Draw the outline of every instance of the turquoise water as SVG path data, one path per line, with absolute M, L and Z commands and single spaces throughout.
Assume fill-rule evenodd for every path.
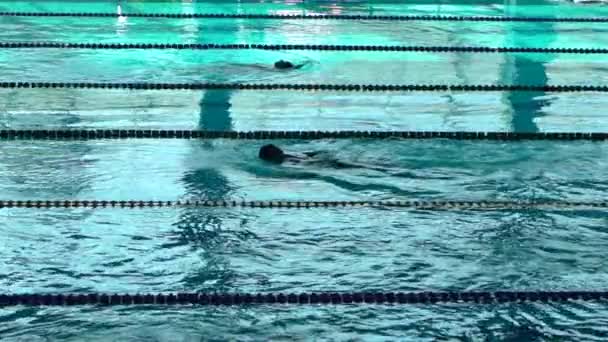
M 605 289 L 608 272 L 604 256 L 608 241 L 605 211 L 518 210 L 489 212 L 443 212 L 371 209 L 156 209 L 135 210 L 103 209 L 0 209 L 0 284 L 2 293 L 223 291 L 240 292 L 479 290 L 538 290 Z M 321 167 L 272 166 L 260 162 L 255 155 L 262 141 L 5 141 L 0 144 L 0 187 L 3 199 L 175 200 L 180 199 L 314 200 L 462 199 L 467 200 L 603 200 L 608 189 L 607 144 L 587 142 L 364 141 L 357 140 L 277 141 L 289 151 L 326 150 L 339 160 L 386 167 L 386 171 L 366 169 L 338 170 Z M 0 125 L 4 128 L 163 128 L 237 130 L 394 130 L 607 131 L 607 96 L 599 94 L 500 93 L 420 93 L 390 94 L 206 91 L 202 92 L 149 92 L 0 89 Z M 12 308 L 0 310 L 0 338 L 4 341 L 108 341 L 290 340 L 533 341 L 606 340 L 608 308 L 605 303 L 576 303 L 561 304 L 390 306 L 282 306 L 189 308 L 128 307 Z M 0 79 L 21 81 L 180 82 L 366 83 L 393 84 L 425 83 L 608 84 L 607 56 L 540 54 L 457 54 L 288 51 L 128 51 L 25 49 L 0 51 Z M 608 48 L 608 24 L 247 20 L 101 19 L 0 17 L 0 41 L 422 45 L 568 47 Z M 336 5 L 328 2 L 263 3 L 222 1 L 213 3 L 123 2 L 123 12 L 220 13 L 287 13 L 594 16 L 607 16 L 607 7 L 536 2 L 540 5 L 504 6 L 498 2 L 482 6 L 350 2 Z M 0 11 L 117 11 L 115 2 L 0 2 Z M 279 58 L 309 63 L 304 69 L 277 73 L 266 66 Z

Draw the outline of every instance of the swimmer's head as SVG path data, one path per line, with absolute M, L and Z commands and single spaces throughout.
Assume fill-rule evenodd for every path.
M 274 67 L 277 69 L 289 69 L 294 67 L 294 66 L 291 62 L 282 60 L 281 60 L 274 63 Z
M 278 147 L 272 144 L 268 144 L 261 147 L 259 153 L 259 158 L 266 161 L 279 164 L 283 162 L 285 158 L 284 152 Z

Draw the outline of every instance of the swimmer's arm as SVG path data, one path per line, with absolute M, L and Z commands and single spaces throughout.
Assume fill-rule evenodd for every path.
M 248 66 L 255 68 L 256 68 L 260 70 L 270 70 L 273 68 L 269 68 L 269 66 L 262 64 L 252 64 Z
M 286 158 L 294 160 L 294 159 L 297 160 L 301 160 L 306 159 L 301 156 L 290 154 L 285 153 L 284 156 Z
M 335 168 L 340 169 L 365 169 L 378 171 L 383 172 L 389 172 L 390 170 L 391 169 L 381 167 L 368 165 L 361 164 L 349 163 L 335 160 L 332 164 L 333 164 Z
M 305 66 L 311 62 L 305 62 L 300 64 L 299 64 L 295 66 L 294 65 L 294 69 L 299 69 Z
M 303 152 L 303 154 L 309 157 L 313 157 L 321 153 L 321 151 L 309 151 L 307 152 Z
M 267 66 L 269 65 L 254 63 L 255 64 L 235 63 L 227 63 L 226 66 L 228 68 L 232 66 L 232 67 L 241 68 L 254 68 L 262 70 L 268 70 L 272 69 Z

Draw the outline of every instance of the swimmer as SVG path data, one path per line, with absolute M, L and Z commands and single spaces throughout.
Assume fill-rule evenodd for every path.
M 258 64 L 230 63 L 226 64 L 226 67 L 229 68 L 232 73 L 236 73 L 251 72 L 252 69 L 261 70 L 259 71 L 287 72 L 292 70 L 301 69 L 313 63 L 308 61 L 303 62 L 299 64 L 295 64 L 289 61 L 280 60 L 272 64 Z
M 299 69 L 301 68 L 306 64 L 304 63 L 296 65 L 288 61 L 280 60 L 274 63 L 275 70 L 276 69 L 282 70 L 293 69 Z
M 306 160 L 311 157 L 319 153 L 312 152 L 304 153 L 301 155 L 296 155 L 288 154 L 284 153 L 282 149 L 272 144 L 268 144 L 261 147 L 259 153 L 259 158 L 268 162 L 277 164 L 281 164 L 286 161 L 298 163 Z
M 269 144 L 261 147 L 259 151 L 259 158 L 265 161 L 275 164 L 291 163 L 294 164 L 310 164 L 323 165 L 338 169 L 348 169 L 361 168 L 374 170 L 384 172 L 390 172 L 390 169 L 375 166 L 371 166 L 359 164 L 348 163 L 325 157 L 326 158 L 319 158 L 325 153 L 321 151 L 311 152 L 304 152 L 300 154 L 290 154 L 286 153 L 280 148 L 273 144 Z

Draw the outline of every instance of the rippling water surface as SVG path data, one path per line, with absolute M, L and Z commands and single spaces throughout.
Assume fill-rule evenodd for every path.
M 156 209 L 132 210 L 108 209 L 0 209 L 0 293 L 23 293 L 217 291 L 238 292 L 486 290 L 536 290 L 603 289 L 608 272 L 604 256 L 608 243 L 606 211 L 521 210 L 476 212 L 363 209 Z M 334 159 L 362 165 L 358 168 L 337 170 L 321 164 L 309 167 L 275 166 L 262 163 L 255 157 L 263 141 L 220 141 L 123 140 L 117 141 L 7 141 L 0 143 L 0 187 L 3 199 L 177 200 L 182 199 L 329 200 L 603 200 L 608 189 L 608 144 L 588 142 L 363 141 L 359 140 L 276 141 L 289 151 L 324 150 Z M 0 90 L 0 124 L 2 128 L 164 128 L 230 130 L 460 130 L 607 132 L 608 97 L 602 94 L 508 93 L 319 93 L 234 91 L 185 91 L 19 90 Z M 90 340 L 95 341 L 301 340 L 605 341 L 608 307 L 601 303 L 561 304 L 297 307 L 157 308 L 125 307 L 31 308 L 19 307 L 0 310 L 0 338 L 4 341 Z M 432 83 L 469 84 L 608 84 L 607 56 L 599 55 L 533 54 L 445 54 L 396 52 L 104 50 L 14 49 L 0 51 L 0 79 L 13 81 L 354 83 L 399 84 Z M 608 48 L 608 24 L 261 20 L 205 20 L 122 18 L 50 18 L 0 17 L 0 41 L 419 45 L 569 47 Z M 481 6 L 355 2 L 346 3 L 281 1 L 269 3 L 218 1 L 211 3 L 166 2 L 122 2 L 122 12 L 221 13 L 279 13 L 479 15 L 605 16 L 608 8 L 600 6 L 578 6 L 538 1 L 536 5 L 506 6 L 497 2 Z M 34 2 L 0 1 L 0 11 L 118 11 L 116 2 Z M 303 69 L 276 73 L 270 66 L 279 58 L 307 64 Z

